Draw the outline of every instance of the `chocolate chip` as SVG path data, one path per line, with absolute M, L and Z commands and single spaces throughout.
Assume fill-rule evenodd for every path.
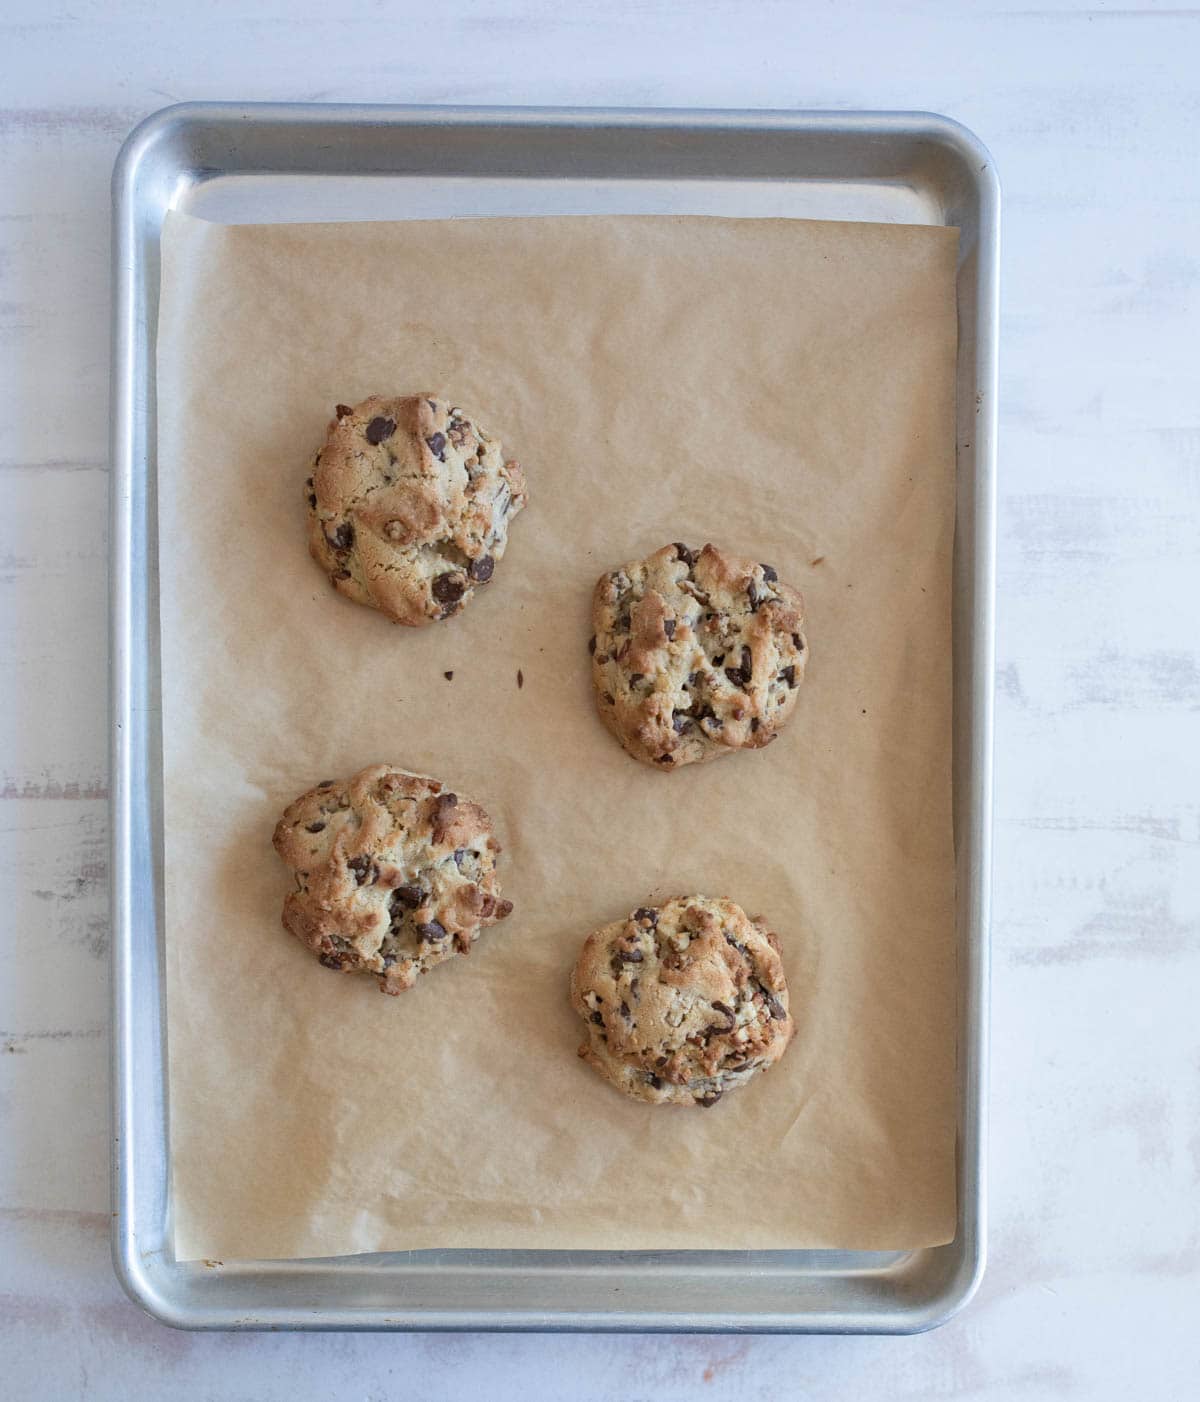
M 466 849 L 456 849 L 453 854 L 453 858 L 458 869 L 461 871 L 462 864 L 466 856 Z
M 319 788 L 327 788 L 332 787 L 335 781 L 331 780 L 321 780 L 317 786 Z
M 615 700 L 611 693 L 607 692 L 603 692 L 603 700 L 610 705 L 615 705 Z
M 383 955 L 382 963 L 385 971 L 391 968 L 397 961 L 397 956 L 394 952 Z
M 630 674 L 629 681 L 629 685 L 635 685 L 645 679 L 645 674 L 638 672 Z
M 310 833 L 318 833 L 323 830 L 326 826 L 325 822 L 319 821 L 306 826 L 306 830 Z
M 670 766 L 674 764 L 674 757 L 669 754 L 664 754 L 659 756 L 655 759 L 655 763 L 666 766 Z
M 725 659 L 725 654 L 724 653 L 713 656 L 712 665 L 715 667 L 721 667 Z
M 661 1078 L 653 1072 L 649 1072 L 646 1077 L 647 1083 L 652 1087 L 656 1089 L 661 1088 L 662 1084 Z
M 597 639 L 595 635 L 592 635 L 589 640 L 588 645 L 588 650 L 590 655 L 594 655 L 596 650 L 597 643 Z
M 354 542 L 354 528 L 349 522 L 341 523 L 332 535 L 326 532 L 326 537 L 329 543 L 335 550 L 340 552 L 349 550 Z
M 655 1065 L 660 1068 L 667 1065 L 669 1057 L 665 1055 L 663 1055 L 656 1058 Z
M 392 436 L 396 427 L 395 421 L 390 418 L 379 416 L 372 419 L 368 424 L 365 431 L 365 435 L 369 443 L 373 445 L 378 445 Z
M 336 418 L 339 420 L 351 414 L 353 411 L 351 406 L 339 403 L 335 407 Z
M 331 576 L 331 579 L 337 581 L 344 581 L 351 578 L 351 572 L 346 569 L 336 569 Z
M 748 645 L 743 645 L 741 656 L 741 669 L 748 682 L 752 677 L 753 667 L 752 651 Z
M 792 641 L 797 651 L 802 651 L 804 646 L 803 638 L 797 633 L 792 633 Z
M 452 682 L 454 675 L 454 670 L 448 670 L 443 673 L 445 679 Z
M 617 627 L 623 631 L 628 631 L 631 626 L 631 615 L 627 612 L 620 615 L 617 621 Z
M 675 619 L 665 619 L 663 625 L 665 634 L 668 640 L 673 640 L 675 634 L 677 623 Z
M 432 592 L 435 599 L 441 604 L 450 604 L 458 601 L 466 590 L 466 584 L 461 575 L 457 573 L 445 573 L 436 577 L 432 584 Z
M 759 594 L 755 583 L 752 578 L 747 589 L 748 598 L 751 612 L 756 612 L 764 596 Z
M 746 946 L 727 933 L 725 933 L 725 939 L 732 947 L 743 955 L 747 954 Z
M 513 909 L 513 901 L 506 899 L 502 899 L 496 902 L 494 914 L 496 919 L 502 919 L 510 915 Z
M 692 718 L 687 712 L 680 710 L 674 710 L 672 720 L 673 728 L 676 733 L 683 733 L 692 727 Z
M 432 412 L 433 411 L 436 412 L 437 408 L 437 401 L 432 399 L 427 399 L 427 403 Z
M 778 572 L 771 566 L 762 562 L 761 567 L 763 573 L 763 577 L 766 582 L 777 582 L 778 578 Z
M 308 502 L 311 509 L 315 509 L 317 505 L 317 499 L 315 495 L 310 493 L 308 497 Z
M 358 885 L 366 885 L 371 869 L 371 859 L 366 854 L 347 860 L 347 867 L 354 872 Z
M 416 932 L 423 941 L 434 942 L 444 939 L 447 935 L 447 931 L 436 919 L 427 923 L 416 925 Z
M 765 994 L 766 1004 L 771 1017 L 775 1020 L 785 1020 L 787 1016 L 787 1012 L 779 1001 L 773 996 L 769 994 Z
M 690 673 L 687 679 L 688 686 L 695 686 L 698 682 L 700 678 L 700 674 L 698 670 Z
M 434 823 L 444 823 L 449 816 L 450 812 L 457 804 L 457 795 L 450 792 L 439 795 L 434 803 L 433 818 Z
M 722 1002 L 714 1000 L 712 1006 L 714 1010 L 724 1015 L 726 1019 L 726 1025 L 717 1029 L 717 1031 L 724 1032 L 732 1031 L 736 1024 L 736 1018 L 732 1009 Z
M 695 564 L 695 556 L 691 550 L 685 545 L 679 542 L 675 542 L 674 547 L 678 559 L 690 568 Z
M 325 967 L 337 971 L 341 971 L 343 967 L 342 962 L 339 956 L 332 954 L 323 954 L 319 956 L 319 962 Z
M 646 920 L 650 922 L 652 928 L 657 927 L 659 915 L 659 912 L 655 909 L 642 907 L 635 910 L 632 917 L 634 921 L 639 921 Z
M 741 688 L 745 683 L 746 678 L 740 668 L 729 667 L 724 669 L 726 678 L 735 686 Z
M 389 908 L 394 914 L 405 909 L 415 909 L 420 906 L 425 897 L 423 890 L 418 886 L 409 884 L 400 886 L 394 889 L 389 899 Z
M 618 951 L 618 959 L 623 963 L 638 963 L 643 962 L 644 958 L 643 950 L 636 948 Z
M 760 727 L 760 721 L 757 717 L 751 718 L 750 727 L 751 732 L 754 733 L 758 731 Z
M 603 1026 L 603 1015 L 598 1011 L 593 1011 L 590 1016 L 590 1020 L 594 1025 Z
M 468 570 L 470 578 L 477 583 L 486 583 L 492 578 L 495 564 L 493 557 L 485 554 L 470 563 Z
M 723 1094 L 720 1090 L 706 1095 L 696 1098 L 695 1103 L 706 1109 L 717 1103 Z
M 627 1020 L 631 1019 L 631 1014 L 627 1003 L 623 1000 L 620 1005 L 620 1011 L 622 1016 Z
M 431 452 L 440 461 L 445 462 L 446 436 L 440 432 L 436 432 L 425 440 Z
M 518 690 L 519 689 L 523 688 L 524 680 L 522 669 L 518 669 L 516 676 Z
M 789 689 L 795 689 L 797 685 L 795 675 L 795 666 L 790 664 L 779 672 L 779 677 L 785 681 Z

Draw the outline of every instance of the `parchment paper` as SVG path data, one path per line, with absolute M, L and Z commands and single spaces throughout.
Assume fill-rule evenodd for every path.
M 438 1246 L 550 1248 L 908 1248 L 950 1240 L 954 1230 L 955 949 L 950 784 L 950 629 L 956 232 L 939 228 L 660 216 L 227 228 L 171 214 L 165 231 L 158 374 L 170 1093 L 176 1245 L 180 1258 L 288 1257 Z M 626 757 L 593 713 L 587 651 L 590 588 L 600 571 L 674 540 L 714 541 L 774 564 L 808 599 L 812 661 L 791 726 L 771 748 L 664 775 Z M 459 619 L 414 633 L 336 596 L 306 554 L 301 486 L 336 401 L 433 389 L 467 405 L 526 467 L 532 496 L 491 586 Z M 381 760 L 431 774 L 484 803 L 497 821 L 512 917 L 398 999 L 324 969 L 279 926 L 288 877 L 269 844 L 277 814 L 303 788 Z M 625 1101 L 575 1057 L 582 1030 L 566 999 L 569 969 L 587 931 L 657 897 L 694 891 L 728 896 L 772 921 L 782 940 L 800 1033 L 781 1065 L 706 1112 Z

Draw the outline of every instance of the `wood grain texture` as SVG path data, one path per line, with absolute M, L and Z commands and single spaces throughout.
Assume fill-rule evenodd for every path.
M 10 0 L 0 13 L 0 529 L 0 815 L 5 979 L 0 980 L 0 1375 L 12 1397 L 254 1397 L 691 1399 L 698 1397 L 1172 1398 L 1193 1392 L 1200 1359 L 1193 1318 L 1200 1264 L 1200 1028 L 1193 1005 L 1200 967 L 1200 659 L 1195 618 L 1200 571 L 1200 400 L 1195 391 L 1200 292 L 1200 11 L 1163 5 L 888 5 L 659 0 L 319 4 L 265 0 L 243 6 Z M 1005 186 L 990 1268 L 978 1299 L 954 1324 L 921 1339 L 652 1339 L 179 1335 L 149 1322 L 123 1299 L 107 1265 L 106 582 L 108 179 L 119 140 L 137 118 L 174 99 L 212 98 L 385 101 L 933 108 L 966 121 L 991 147 Z

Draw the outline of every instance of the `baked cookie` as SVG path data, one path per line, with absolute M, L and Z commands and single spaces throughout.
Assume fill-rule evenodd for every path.
M 528 500 L 520 463 L 505 460 L 499 443 L 451 402 L 423 394 L 397 398 L 372 397 L 355 406 L 339 405 L 305 486 L 310 552 L 338 591 L 357 602 L 377 608 L 397 623 L 419 627 L 461 611 L 479 588 L 487 584 L 506 549 L 509 523 Z
M 774 740 L 794 708 L 808 658 L 801 594 L 781 580 L 772 566 L 732 555 L 708 543 L 697 553 L 678 542 L 600 577 L 593 594 L 592 668 L 598 709 L 604 722 L 631 755 L 662 770 L 707 761 L 734 750 L 760 748 Z
M 500 850 L 488 814 L 477 804 L 445 790 L 439 781 L 385 765 L 366 768 L 343 782 L 327 780 L 300 796 L 286 809 L 274 832 L 274 848 L 296 877 L 297 889 L 285 897 L 282 925 L 318 955 L 321 963 L 332 970 L 373 972 L 382 990 L 393 995 L 411 987 L 419 974 L 457 954 L 466 954 L 483 929 L 510 914 L 512 902 L 501 899 L 494 866 Z
M 659 908 L 639 908 L 629 917 L 598 929 L 586 939 L 571 978 L 571 1004 L 586 1022 L 588 1037 L 578 1054 L 627 1096 L 650 1102 L 707 1106 L 781 1059 L 795 1032 L 777 938 L 760 917 L 751 920 L 733 901 L 695 896 L 671 899 Z

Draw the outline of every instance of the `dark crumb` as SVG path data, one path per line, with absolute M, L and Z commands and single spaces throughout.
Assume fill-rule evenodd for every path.
M 825 556 L 820 556 L 810 560 L 810 567 L 816 567 L 823 563 Z
M 522 670 L 518 668 L 517 675 L 517 683 L 518 689 L 522 688 L 524 683 L 524 679 Z
M 866 716 L 867 712 L 865 708 L 863 708 L 861 713 Z
M 449 670 L 442 673 L 447 681 L 452 681 L 454 676 L 454 670 Z

